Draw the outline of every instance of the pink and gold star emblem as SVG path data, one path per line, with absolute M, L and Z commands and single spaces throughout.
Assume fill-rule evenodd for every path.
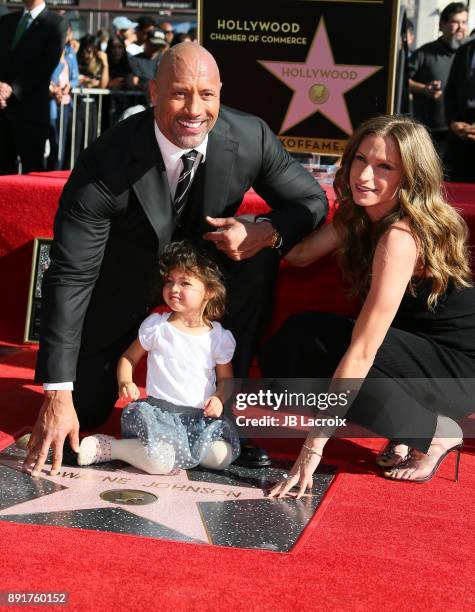
M 304 63 L 294 62 L 281 62 L 258 60 L 260 64 L 294 91 L 292 99 L 278 134 L 283 133 L 312 115 L 319 112 L 346 133 L 351 134 L 353 130 L 345 99 L 344 94 L 352 89 L 381 69 L 381 66 L 365 66 L 336 64 L 334 58 L 323 17 L 322 17 Z

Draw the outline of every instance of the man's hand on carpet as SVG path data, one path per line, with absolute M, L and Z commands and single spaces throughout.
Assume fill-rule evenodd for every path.
M 45 391 L 45 397 L 28 445 L 29 452 L 24 461 L 24 469 L 31 472 L 32 476 L 38 476 L 43 468 L 50 448 L 53 452 L 51 475 L 57 475 L 62 463 L 63 447 L 65 439 L 68 435 L 71 447 L 75 452 L 79 452 L 79 423 L 72 399 L 71 391 L 63 390 Z
M 239 217 L 221 218 L 206 217 L 206 221 L 215 228 L 215 231 L 209 232 L 203 235 L 204 239 L 214 242 L 217 248 L 225 253 L 229 258 L 237 261 L 247 259 L 254 256 L 265 247 L 270 246 L 273 234 L 273 228 L 270 222 L 254 223 Z

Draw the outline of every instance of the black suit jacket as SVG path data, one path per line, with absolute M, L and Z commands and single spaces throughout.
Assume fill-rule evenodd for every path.
M 51 251 L 52 262 L 44 281 L 39 355 L 37 365 L 37 381 L 58 382 L 74 380 L 79 350 L 85 355 L 97 353 L 140 324 L 146 314 L 150 281 L 161 250 L 170 242 L 177 223 L 173 207 L 165 168 L 155 136 L 153 110 L 149 109 L 132 117 L 108 130 L 82 154 L 63 191 L 55 221 L 53 245 Z M 234 216 L 246 192 L 252 186 L 274 208 L 269 216 L 282 235 L 285 249 L 289 249 L 324 220 L 328 207 L 325 193 L 306 170 L 288 154 L 266 124 L 256 117 L 223 107 L 209 137 L 206 160 L 198 172 L 200 179 L 187 206 L 193 209 L 193 236 L 198 240 L 210 228 L 205 221 L 205 215 L 217 217 Z
M 0 81 L 5 82 L 12 86 L 13 92 L 6 109 L 0 112 L 6 114 L 9 119 L 21 123 L 49 125 L 49 85 L 52 74 L 60 59 L 63 47 L 67 24 L 61 17 L 56 14 L 44 9 L 27 29 L 13 50 L 11 48 L 15 33 L 23 11 L 10 13 L 0 18 Z

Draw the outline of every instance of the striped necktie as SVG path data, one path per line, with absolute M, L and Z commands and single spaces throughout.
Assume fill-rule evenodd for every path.
M 25 12 L 22 17 L 18 24 L 12 44 L 11 49 L 13 50 L 16 46 L 20 40 L 23 35 L 29 24 L 31 19 L 31 15 L 29 12 Z
M 192 171 L 198 152 L 193 149 L 182 156 L 181 159 L 183 163 L 183 169 L 179 177 L 174 198 L 174 207 L 177 214 L 179 215 L 182 211 L 186 203 L 187 197 L 192 181 L 193 176 Z

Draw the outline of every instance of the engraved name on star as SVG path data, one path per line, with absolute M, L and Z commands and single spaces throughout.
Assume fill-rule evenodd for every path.
M 113 472 L 97 469 L 63 467 L 57 476 L 49 476 L 50 464 L 46 464 L 41 479 L 61 485 L 63 489 L 0 510 L 0 519 L 4 516 L 41 513 L 64 512 L 91 509 L 119 507 L 128 512 L 157 523 L 193 539 L 206 543 L 211 543 L 197 504 L 201 502 L 216 502 L 223 499 L 256 500 L 265 499 L 265 493 L 259 488 L 210 483 L 203 481 L 191 481 L 186 471 L 181 469 L 171 480 L 166 476 L 150 475 L 136 470 L 129 466 Z M 112 503 L 101 498 L 101 493 L 109 489 L 147 491 L 158 496 L 158 502 L 146 505 L 124 505 L 120 503 Z M 22 459 L 6 456 L 0 456 L 0 464 L 22 472 Z
M 322 17 L 304 63 L 294 62 L 282 62 L 258 60 L 260 64 L 294 91 L 292 99 L 278 134 L 288 130 L 314 114 L 319 112 L 350 136 L 353 130 L 344 94 L 380 70 L 383 66 L 367 66 L 336 64 L 334 58 L 323 17 Z

